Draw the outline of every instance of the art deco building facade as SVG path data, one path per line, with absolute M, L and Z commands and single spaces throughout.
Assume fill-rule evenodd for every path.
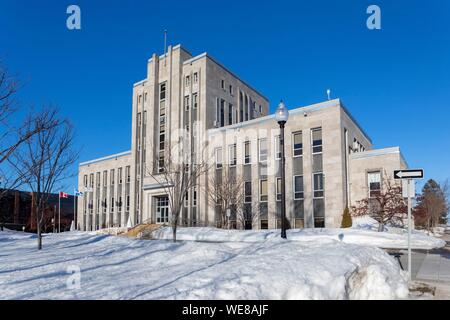
M 171 144 L 181 132 L 187 132 L 191 140 L 189 152 L 195 161 L 212 163 L 210 170 L 199 178 L 197 185 L 188 191 L 180 223 L 187 226 L 216 225 L 218 218 L 216 210 L 208 200 L 211 176 L 234 175 L 243 181 L 244 205 L 242 223 L 237 223 L 238 217 L 231 215 L 232 225 L 241 228 L 274 228 L 278 227 L 280 210 L 279 129 L 273 115 L 269 115 L 269 102 L 265 97 L 207 54 L 193 56 L 181 46 L 169 47 L 165 55 L 153 55 L 147 65 L 147 78 L 135 84 L 133 90 L 131 151 L 81 163 L 79 167 L 79 189 L 88 191 L 78 202 L 77 225 L 80 230 L 92 230 L 109 227 L 126 226 L 130 216 L 133 225 L 143 223 L 168 223 L 170 208 L 165 190 L 155 178 L 161 170 Z M 338 98 L 309 106 L 291 109 L 285 133 L 286 157 L 286 187 L 287 217 L 291 227 L 339 227 L 344 208 L 378 190 L 385 172 L 391 176 L 393 170 L 407 167 L 398 147 L 373 150 L 371 140 L 350 114 Z

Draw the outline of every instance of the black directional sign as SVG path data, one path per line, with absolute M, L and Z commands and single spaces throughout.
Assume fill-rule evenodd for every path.
M 423 169 L 406 169 L 402 170 L 394 170 L 394 179 L 416 179 L 423 178 Z

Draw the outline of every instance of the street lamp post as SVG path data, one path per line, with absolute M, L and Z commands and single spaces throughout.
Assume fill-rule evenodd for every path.
M 285 125 L 288 119 L 289 115 L 288 109 L 286 108 L 285 104 L 281 101 L 276 111 L 275 117 L 280 127 L 280 138 L 281 164 L 281 237 L 286 240 L 286 227 L 285 223 L 286 217 L 286 208 L 285 185 L 285 164 L 284 131 Z

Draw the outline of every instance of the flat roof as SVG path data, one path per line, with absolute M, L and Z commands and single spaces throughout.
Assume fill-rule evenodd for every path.
M 366 138 L 372 143 L 372 141 L 370 138 L 341 102 L 339 98 L 331 100 L 322 102 L 310 105 L 289 110 L 289 114 L 292 115 L 302 114 L 306 112 L 311 112 L 329 108 L 338 106 L 342 108 L 359 129 Z M 254 119 L 222 127 L 209 129 L 209 133 L 214 134 L 218 132 L 233 129 L 237 129 L 268 121 L 274 121 L 275 116 L 272 112 L 272 114 Z
M 95 159 L 89 161 L 83 162 L 79 164 L 79 167 L 88 165 L 108 160 L 115 159 L 126 156 L 131 155 L 131 150 L 129 151 L 127 151 L 111 155 Z
M 408 166 L 407 162 L 404 157 L 401 151 L 400 147 L 396 146 L 395 147 L 391 147 L 379 149 L 374 149 L 361 152 L 352 153 L 350 156 L 353 159 L 366 159 L 372 157 L 381 156 L 391 154 L 399 154 L 401 158 L 405 163 Z

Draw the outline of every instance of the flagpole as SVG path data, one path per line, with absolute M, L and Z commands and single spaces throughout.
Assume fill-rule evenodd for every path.
M 74 229 L 77 230 L 76 217 L 77 216 L 76 213 L 76 206 L 77 194 L 75 188 L 74 191 L 74 226 L 75 224 Z
M 61 207 L 61 191 L 59 194 L 59 207 L 58 222 L 58 233 L 60 233 L 60 223 Z

